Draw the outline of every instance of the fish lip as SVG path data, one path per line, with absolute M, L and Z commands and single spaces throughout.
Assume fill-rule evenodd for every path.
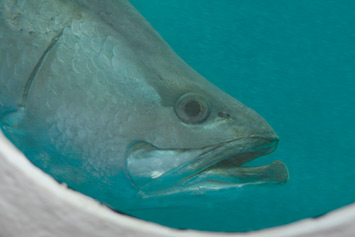
M 223 164 L 222 162 L 249 152 L 254 154 L 239 162 L 239 166 L 256 158 L 270 153 L 276 149 L 278 143 L 278 139 L 273 137 L 255 136 L 250 136 L 226 141 L 221 143 L 200 148 L 180 149 L 161 149 L 149 144 L 145 143 L 138 144 L 138 149 L 133 148 L 133 153 L 136 151 L 143 151 L 147 147 L 155 152 L 168 152 L 185 152 L 197 155 L 190 159 L 190 158 L 176 167 L 168 169 L 156 177 L 150 175 L 146 176 L 144 181 L 138 176 L 142 174 L 133 168 L 141 165 L 141 163 L 136 163 L 136 166 L 132 165 L 134 160 L 139 161 L 140 159 L 136 159 L 133 154 L 133 158 L 130 154 L 127 159 L 127 170 L 133 182 L 141 192 L 147 195 L 160 195 L 171 192 L 174 189 L 183 191 L 186 186 L 185 183 L 193 178 L 197 175 L 206 172 L 216 165 Z
M 185 178 L 185 180 L 190 179 L 196 175 L 216 167 L 231 165 L 235 167 L 239 167 L 260 157 L 264 156 L 273 152 L 277 147 L 279 140 L 278 138 L 273 138 L 254 135 L 255 136 L 244 137 L 228 141 L 215 145 L 209 146 L 210 148 L 207 152 L 200 155 L 202 158 L 193 160 L 190 164 L 192 166 L 199 165 L 199 160 L 212 155 L 216 158 L 204 166 L 200 166 L 200 169 L 196 168 L 197 172 Z M 240 157 L 245 154 L 252 154 L 244 158 Z M 230 160 L 235 160 L 236 162 L 227 164 Z M 248 146 L 244 147 L 245 144 L 248 144 Z

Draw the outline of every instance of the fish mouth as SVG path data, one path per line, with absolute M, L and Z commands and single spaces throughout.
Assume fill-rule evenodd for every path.
M 160 149 L 152 145 L 145 142 L 137 142 L 130 146 L 127 153 L 127 170 L 129 175 L 133 182 L 140 191 L 145 194 L 157 195 L 194 190 L 213 190 L 245 185 L 253 183 L 283 183 L 288 181 L 289 177 L 287 168 L 282 161 L 275 161 L 267 165 L 255 167 L 244 167 L 243 165 L 257 158 L 268 154 L 272 152 L 276 149 L 279 139 L 267 138 L 260 136 L 250 136 L 229 141 L 201 148 L 181 149 Z

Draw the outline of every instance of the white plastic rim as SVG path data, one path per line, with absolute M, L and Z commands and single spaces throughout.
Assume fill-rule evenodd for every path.
M 255 237 L 268 236 L 272 237 L 285 236 L 355 236 L 355 204 L 350 205 L 334 211 L 315 219 L 307 219 L 279 227 L 244 233 L 227 233 L 207 232 L 188 230 L 179 230 L 162 226 L 157 224 L 137 219 L 114 212 L 89 197 L 69 189 L 59 183 L 36 167 L 0 132 L 0 237 L 40 237 L 75 236 L 96 237 L 101 236 L 105 237 L 130 236 L 172 236 L 197 237 L 202 236 Z

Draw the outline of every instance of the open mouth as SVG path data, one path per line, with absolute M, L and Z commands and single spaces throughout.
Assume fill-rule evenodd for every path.
M 263 138 L 254 140 L 254 146 L 251 148 L 240 149 L 240 153 L 233 153 L 225 154 L 227 158 L 225 158 L 188 178 L 184 179 L 184 185 L 191 186 L 199 186 L 199 188 L 217 188 L 235 186 L 254 183 L 279 183 L 288 182 L 289 176 L 287 168 L 283 162 L 278 160 L 264 166 L 252 167 L 244 167 L 243 165 L 259 157 L 264 156 L 272 152 L 276 149 L 278 141 L 277 140 L 271 141 Z M 232 141 L 230 145 L 235 146 Z
M 237 139 L 219 144 L 198 149 L 160 149 L 144 142 L 137 143 L 131 146 L 127 154 L 127 170 L 132 180 L 138 188 L 145 194 L 149 193 L 166 192 L 173 189 L 181 191 L 197 188 L 210 189 L 217 189 L 253 183 L 282 183 L 287 181 L 289 176 L 287 169 L 283 162 L 279 161 L 275 161 L 265 166 L 253 167 L 241 167 L 246 163 L 250 162 L 256 158 L 270 153 L 276 149 L 279 140 L 274 140 L 256 136 Z

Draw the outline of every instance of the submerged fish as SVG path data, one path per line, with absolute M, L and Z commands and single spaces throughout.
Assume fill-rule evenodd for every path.
M 2 129 L 12 142 L 20 148 L 33 163 L 57 179 L 73 188 L 101 200 L 113 200 L 125 196 L 129 186 L 139 195 L 158 195 L 195 190 L 217 190 L 250 183 L 285 182 L 289 178 L 286 167 L 280 160 L 260 167 L 241 167 L 245 163 L 274 151 L 278 143 L 278 137 L 268 123 L 257 113 L 213 85 L 186 64 L 168 45 L 127 0 L 110 0 L 106 1 L 88 0 L 32 0 L 0 0 L 0 118 Z

